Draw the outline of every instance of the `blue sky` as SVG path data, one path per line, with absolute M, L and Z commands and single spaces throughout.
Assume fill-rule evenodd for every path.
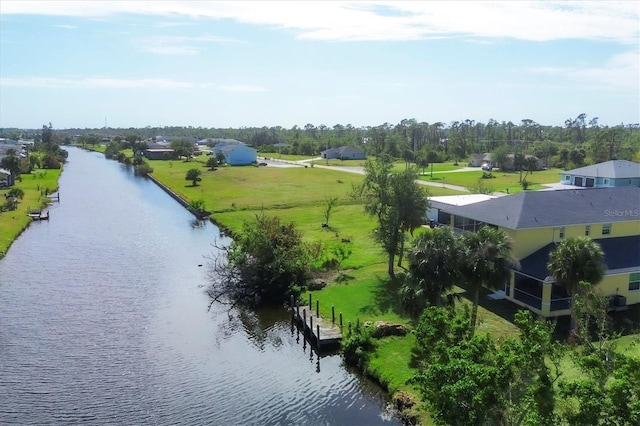
M 606 125 L 640 122 L 640 2 L 515 2 L 248 2 L 20 1 L 2 0 L 0 7 L 0 127 L 38 128 L 50 121 L 55 128 L 97 128 L 106 125 L 119 128 L 155 126 L 228 127 L 332 125 L 374 126 L 410 118 L 429 123 L 469 119 L 486 123 L 490 118 L 517 123 L 526 118 L 545 125 L 562 125 L 566 119 L 584 113 Z

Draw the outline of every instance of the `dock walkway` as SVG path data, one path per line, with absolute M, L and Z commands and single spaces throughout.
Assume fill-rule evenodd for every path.
M 327 320 L 319 316 L 319 303 L 316 301 L 315 312 L 312 305 L 300 306 L 296 304 L 292 305 L 292 312 L 293 318 L 299 327 L 301 327 L 311 343 L 316 345 L 319 349 L 324 346 L 335 345 L 339 344 L 342 338 L 341 326 L 335 322 L 335 312 L 332 307 L 332 318 Z

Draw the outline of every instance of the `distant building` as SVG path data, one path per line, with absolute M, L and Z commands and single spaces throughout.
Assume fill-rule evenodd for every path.
M 515 158 L 514 154 L 509 154 L 506 156 L 504 164 L 499 164 L 492 160 L 492 153 L 485 153 L 483 154 L 475 154 L 470 157 L 469 162 L 469 167 L 480 167 L 486 164 L 504 171 L 511 171 L 515 170 L 514 160 Z M 531 155 L 525 155 L 525 160 L 527 160 L 523 166 L 523 170 L 527 170 L 529 160 L 535 160 L 535 171 L 543 169 L 544 165 L 542 160 L 535 156 Z
M 11 172 L 8 170 L 0 168 L 0 186 L 11 186 L 15 184 L 14 178 Z
M 625 160 L 613 160 L 600 163 L 563 172 L 561 175 L 561 183 L 581 187 L 597 187 L 640 186 L 640 164 Z
M 254 149 L 239 141 L 233 140 L 226 140 L 223 142 L 218 142 L 211 152 L 211 155 L 216 156 L 220 153 L 224 155 L 226 164 L 234 166 L 249 165 L 257 162 L 257 151 Z
M 321 157 L 324 159 L 339 159 L 343 160 L 356 159 L 366 159 L 366 153 L 362 150 L 354 147 L 348 146 L 340 146 L 342 147 L 332 148 L 321 152 Z
M 167 160 L 176 159 L 177 155 L 173 149 L 163 148 L 151 148 L 144 150 L 144 155 L 147 159 L 152 160 Z
M 469 164 L 470 167 L 480 167 L 484 165 L 485 164 L 490 164 L 491 166 L 491 154 L 489 153 L 486 153 L 482 154 L 474 154 L 470 157 Z

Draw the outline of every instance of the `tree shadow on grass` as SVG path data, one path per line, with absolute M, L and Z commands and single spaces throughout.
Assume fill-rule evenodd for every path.
M 506 299 L 501 299 L 495 300 L 488 297 L 497 290 L 491 290 L 484 287 L 480 290 L 479 306 L 497 315 L 503 319 L 513 324 L 515 319 L 515 314 L 520 310 L 524 309 L 524 308 Z M 458 284 L 457 286 L 464 291 L 458 293 L 460 296 L 472 301 L 472 292 L 470 287 L 466 284 Z
M 403 315 L 403 310 L 398 297 L 399 291 L 401 284 L 400 280 L 391 280 L 386 276 L 377 275 L 376 278 L 377 282 L 373 291 L 373 296 L 372 303 L 361 308 L 360 311 L 362 314 L 373 315 L 378 315 L 387 312 L 391 312 L 398 315 Z

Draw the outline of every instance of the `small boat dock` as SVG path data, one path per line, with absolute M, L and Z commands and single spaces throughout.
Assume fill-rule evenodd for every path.
M 293 299 L 291 304 L 292 314 L 292 319 L 303 331 L 307 339 L 319 349 L 325 347 L 338 345 L 341 341 L 342 337 L 342 314 L 339 315 L 339 321 L 336 325 L 335 309 L 332 305 L 332 319 L 326 319 L 322 318 L 319 313 L 319 300 L 315 304 L 315 312 L 312 302 L 311 294 L 309 300 L 309 305 L 299 306 Z
M 45 211 L 39 210 L 34 210 L 30 209 L 27 214 L 32 220 L 36 221 L 45 220 L 49 220 L 49 211 L 43 212 Z

